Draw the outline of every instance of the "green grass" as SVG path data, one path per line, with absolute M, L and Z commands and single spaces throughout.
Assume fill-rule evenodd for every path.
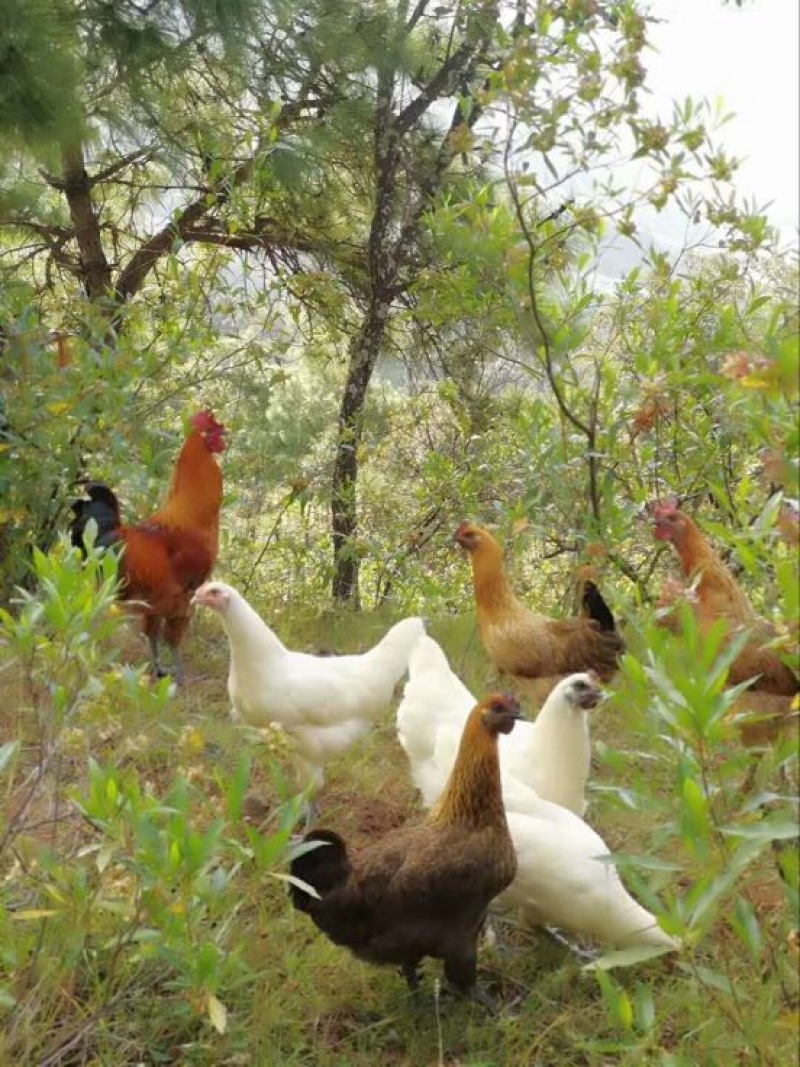
M 291 910 L 284 884 L 245 862 L 237 872 L 230 894 L 225 942 L 245 966 L 232 969 L 216 994 L 228 1010 L 226 1033 L 219 1035 L 164 963 L 121 951 L 110 989 L 86 939 L 71 959 L 69 937 L 64 932 L 62 973 L 48 956 L 16 973 L 3 955 L 11 987 L 28 1010 L 28 1060 L 16 1048 L 0 1047 L 17 1062 L 115 1064 L 244 1064 L 319 1067 L 372 1067 L 379 1064 L 462 1067 L 646 1064 L 724 1065 L 738 1063 L 786 1064 L 794 1060 L 797 1036 L 797 981 L 785 939 L 792 921 L 769 855 L 748 876 L 765 947 L 756 961 L 746 954 L 721 916 L 712 931 L 675 966 L 658 961 L 615 973 L 615 989 L 627 996 L 616 1017 L 608 995 L 569 951 L 539 932 L 520 930 L 513 914 L 500 917 L 501 947 L 481 950 L 478 975 L 504 1006 L 495 1017 L 476 1005 L 436 994 L 438 964 L 426 963 L 422 992 L 413 998 L 395 972 L 362 964 L 323 938 L 307 917 Z M 160 794 L 179 773 L 192 781 L 201 824 L 223 810 L 225 789 L 244 749 L 253 752 L 252 790 L 268 813 L 278 800 L 266 745 L 254 745 L 228 720 L 226 640 L 215 619 L 200 615 L 187 642 L 189 684 L 160 714 L 111 707 L 102 699 L 82 716 L 83 745 L 64 763 L 57 787 L 62 801 L 72 788 L 86 789 L 86 746 L 99 762 L 112 760 Z M 599 761 L 589 819 L 614 850 L 684 857 L 677 841 L 660 842 L 660 830 L 673 806 L 674 768 L 642 710 L 621 699 L 603 706 L 592 720 L 597 747 L 615 753 Z M 403 753 L 394 734 L 394 708 L 385 711 L 369 737 L 329 768 L 321 799 L 321 824 L 335 828 L 356 845 L 399 824 L 419 811 Z M 393 620 L 382 615 L 275 620 L 277 630 L 292 645 L 346 651 L 368 647 Z M 44 849 L 79 867 L 78 849 L 98 838 L 85 822 L 66 819 L 54 837 L 38 830 L 22 835 L 9 875 L 29 892 Z M 474 692 L 494 684 L 470 617 L 430 621 L 429 628 Z M 21 689 L 3 713 L 8 728 L 31 732 Z M 731 992 L 709 991 L 697 966 L 720 972 L 731 985 Z M 645 799 L 637 811 L 602 786 L 624 785 Z M 668 894 L 671 873 L 648 872 L 648 884 Z M 624 1026 L 626 1002 L 643 1025 Z M 45 1057 L 77 1035 L 60 1059 Z M 656 1008 L 652 1022 L 647 1017 L 648 995 Z M 637 752 L 660 756 L 647 762 Z

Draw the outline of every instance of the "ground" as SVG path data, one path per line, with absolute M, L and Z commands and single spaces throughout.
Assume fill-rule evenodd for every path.
M 222 918 L 226 951 L 236 951 L 244 962 L 217 990 L 227 1012 L 223 1034 L 211 1027 L 205 1005 L 172 978 L 168 968 L 137 956 L 139 971 L 121 969 L 115 994 L 93 1015 L 98 993 L 80 983 L 103 980 L 84 955 L 67 970 L 56 998 L 44 1005 L 24 1000 L 25 977 L 11 975 L 15 996 L 31 1010 L 30 1062 L 115 1064 L 252 1064 L 267 1067 L 374 1067 L 378 1065 L 473 1067 L 605 1067 L 609 1064 L 786 1064 L 796 1050 L 797 1011 L 783 887 L 768 851 L 747 885 L 765 942 L 755 959 L 747 956 L 722 916 L 690 955 L 670 965 L 660 960 L 614 973 L 616 986 L 606 991 L 569 950 L 541 933 L 520 929 L 514 914 L 498 917 L 499 945 L 481 950 L 479 979 L 502 1003 L 498 1014 L 439 993 L 439 965 L 427 963 L 421 993 L 412 997 L 397 973 L 362 964 L 324 938 L 306 916 L 291 910 L 284 883 L 243 859 L 234 872 L 231 893 L 237 905 Z M 110 760 L 161 796 L 178 773 L 188 778 L 199 799 L 200 823 L 224 808 L 225 789 L 245 748 L 253 753 L 253 773 L 244 807 L 245 821 L 267 833 L 278 798 L 267 743 L 257 743 L 229 722 L 226 690 L 227 646 L 216 618 L 197 618 L 187 642 L 188 683 L 158 717 L 99 706 L 80 734 L 55 790 L 41 800 L 40 821 L 21 838 L 17 866 L 35 865 L 45 846 L 73 856 L 99 842 L 98 829 L 75 814 L 71 790 L 86 791 L 86 747 L 100 762 Z M 653 811 L 669 811 L 674 772 L 664 760 L 651 763 L 639 756 L 652 742 L 652 730 L 634 713 L 607 703 L 592 718 L 598 756 L 589 819 L 616 852 L 652 852 L 660 836 Z M 388 708 L 367 740 L 330 767 L 320 801 L 320 824 L 337 830 L 353 843 L 373 838 L 420 812 L 394 728 L 394 708 Z M 344 617 L 283 622 L 284 636 L 296 646 L 345 650 L 367 647 L 389 624 L 388 616 Z M 473 690 L 485 689 L 491 678 L 470 618 L 450 618 L 429 625 Z M 2 713 L 10 735 L 31 733 L 29 700 L 19 688 Z M 663 809 L 637 810 L 609 786 L 627 786 L 641 793 L 643 772 L 648 790 L 662 798 Z M 670 879 L 687 881 L 684 872 L 644 871 L 653 890 L 666 893 Z M 140 650 L 136 639 L 126 638 L 122 656 L 135 659 Z M 279 743 L 272 757 L 288 775 L 288 765 Z M 682 859 L 674 840 L 659 855 Z M 78 1036 L 73 1045 L 58 1040 L 59 1028 Z

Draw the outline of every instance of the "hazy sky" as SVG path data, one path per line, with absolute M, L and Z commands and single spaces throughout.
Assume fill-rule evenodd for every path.
M 799 216 L 800 178 L 800 41 L 800 2 L 796 0 L 746 0 L 743 10 L 719 0 L 651 0 L 650 14 L 664 21 L 650 29 L 650 37 L 658 52 L 649 52 L 644 61 L 649 73 L 646 82 L 659 109 L 666 116 L 669 100 L 688 96 L 724 99 L 728 110 L 737 113 L 718 135 L 729 153 L 737 157 L 747 157 L 737 175 L 736 184 L 741 193 L 756 199 L 760 205 L 773 200 L 768 216 L 781 228 L 783 240 L 795 242 Z

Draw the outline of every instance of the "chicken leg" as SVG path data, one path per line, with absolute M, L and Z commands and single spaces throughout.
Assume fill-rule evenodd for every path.
M 157 678 L 162 676 L 162 669 L 160 665 L 159 654 L 159 639 L 161 627 L 161 619 L 156 616 L 150 615 L 145 617 L 143 629 L 149 645 L 150 653 L 150 662 L 152 677 Z
M 418 968 L 418 964 L 404 964 L 399 968 L 399 972 L 405 979 L 411 992 L 417 992 L 421 981 L 421 977 Z
M 166 618 L 164 629 L 164 637 L 171 650 L 173 665 L 173 676 L 177 686 L 182 686 L 185 682 L 185 674 L 179 644 L 183 637 L 188 626 L 189 620 L 189 615 Z
M 324 781 L 321 768 L 302 758 L 296 751 L 292 758 L 297 784 L 298 792 L 305 793 L 307 798 L 305 806 L 306 817 L 305 826 L 305 833 L 309 830 L 317 819 L 319 814 L 319 808 L 317 800 L 317 795 L 322 786 Z
M 305 811 L 306 815 L 305 824 L 305 832 L 307 833 L 316 821 L 319 814 L 319 807 L 315 798 L 310 798 L 305 805 Z

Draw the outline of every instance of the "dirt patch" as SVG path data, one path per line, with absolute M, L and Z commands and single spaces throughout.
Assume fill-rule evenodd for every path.
M 409 819 L 419 817 L 420 813 L 415 802 L 415 792 L 410 784 L 393 776 L 386 784 L 383 792 L 370 794 L 354 790 L 351 784 L 347 785 L 343 782 L 333 782 L 322 791 L 320 805 L 324 817 L 324 811 L 336 812 L 336 828 L 351 838 L 354 843 L 364 844 L 405 824 Z

